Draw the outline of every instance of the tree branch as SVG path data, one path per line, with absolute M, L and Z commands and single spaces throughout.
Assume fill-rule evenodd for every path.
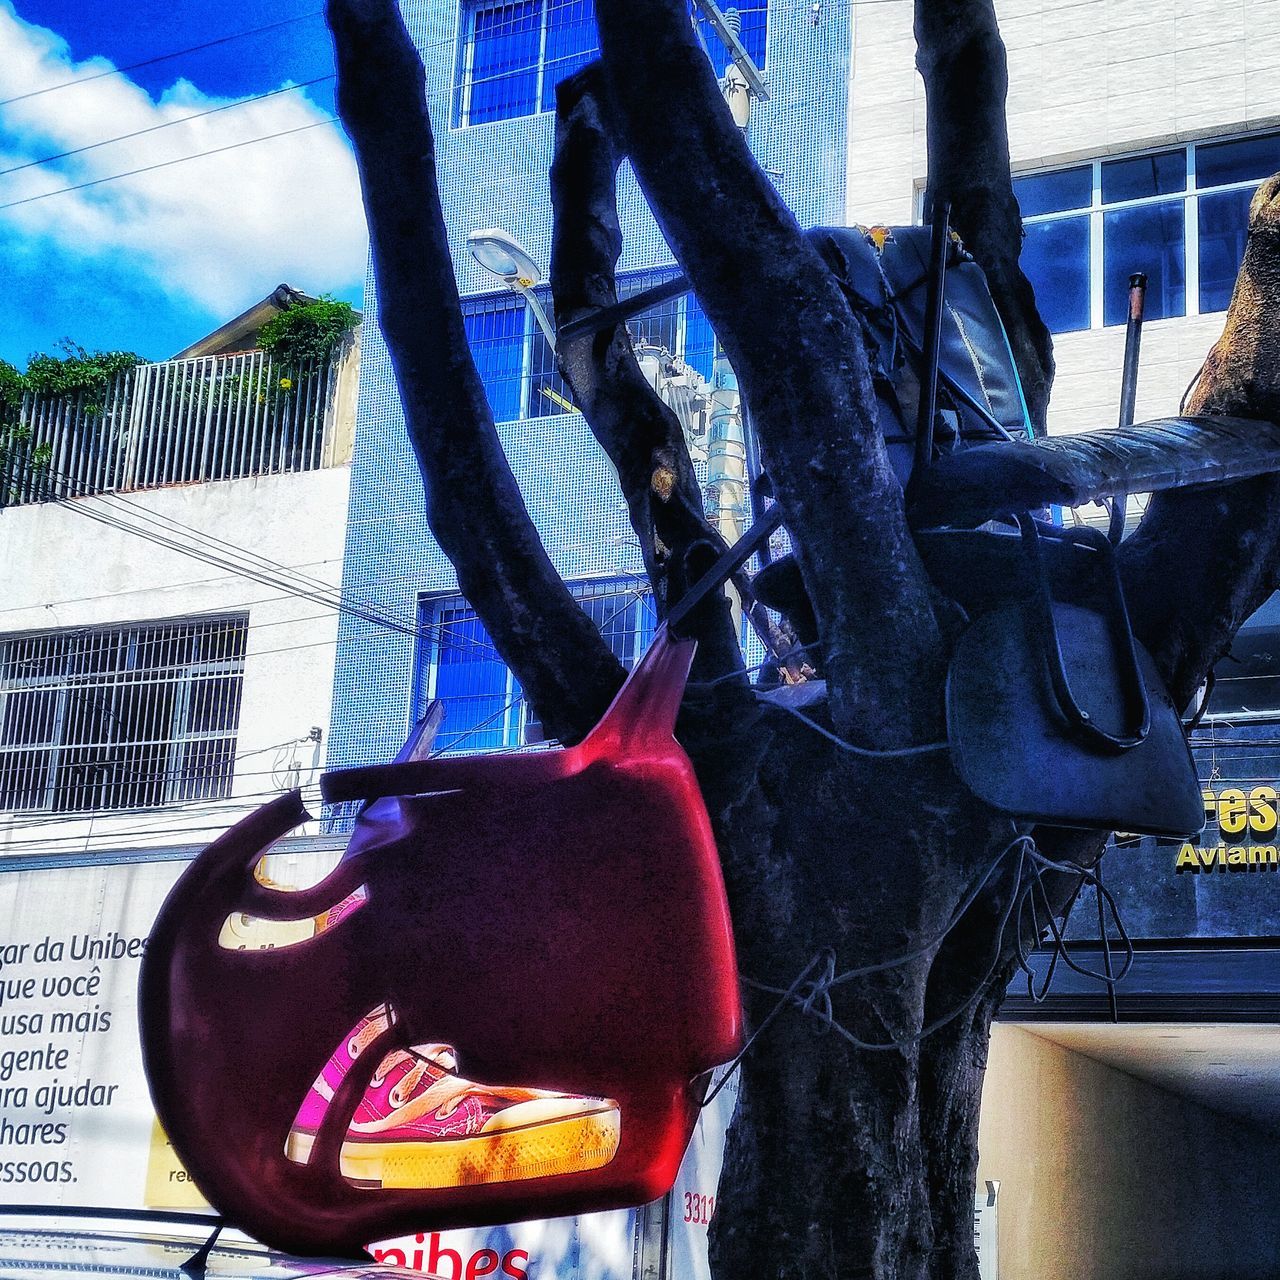
M 593 434 L 614 463 L 661 617 L 705 564 L 706 554 L 689 556 L 695 547 L 723 550 L 723 540 L 705 518 L 699 486 L 679 420 L 655 393 L 638 364 L 625 324 L 608 331 L 559 342 L 556 359 Z M 550 273 L 558 326 L 618 302 L 615 269 L 623 245 L 616 204 L 616 172 L 621 158 L 614 146 L 602 69 L 596 61 L 557 85 L 556 151 L 550 177 L 555 220 Z M 709 679 L 743 668 L 727 599 L 722 594 L 689 621 L 699 644 L 695 679 Z
M 1021 213 L 1012 189 L 1006 115 L 1007 59 L 992 0 L 915 0 L 916 63 L 926 86 L 929 203 L 950 202 L 952 224 L 982 268 L 1007 332 L 1034 427 L 1044 430 L 1054 370 L 1052 339 L 1037 310 L 1032 287 L 1019 266 L 1022 241 Z
M 1152 652 L 1177 705 L 1185 707 L 1216 661 L 1226 653 L 1238 628 L 1280 584 L 1280 475 L 1270 475 L 1228 486 L 1155 495 L 1137 531 L 1121 546 L 1121 566 L 1136 633 Z M 1280 421 L 1280 178 L 1278 174 L 1261 185 L 1252 200 L 1247 244 L 1221 337 L 1209 353 L 1187 412 Z
M 799 555 L 801 569 L 825 640 L 834 720 L 839 730 L 890 746 L 922 741 L 941 730 L 942 653 L 926 580 L 907 530 L 900 487 L 890 467 L 879 429 L 860 329 L 831 274 L 749 152 L 719 92 L 713 73 L 691 30 L 683 0 L 597 0 L 597 18 L 608 83 L 634 170 L 738 375 Z M 663 103 L 664 128 L 653 128 L 653 102 Z
M 621 666 L 557 574 L 532 523 L 501 446 L 467 342 L 447 242 L 435 172 L 433 137 L 425 99 L 423 68 L 392 0 L 327 0 L 326 16 L 334 38 L 338 72 L 337 108 L 356 151 L 368 219 L 381 325 L 397 377 L 409 438 L 422 475 L 428 524 L 458 574 L 459 585 L 553 735 L 572 742 L 594 726 L 623 679 Z

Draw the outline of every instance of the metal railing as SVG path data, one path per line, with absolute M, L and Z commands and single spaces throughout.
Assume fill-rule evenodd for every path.
M 299 371 L 281 371 L 264 351 L 257 350 L 225 356 L 211 356 L 140 365 L 115 377 L 97 404 L 82 393 L 76 397 L 26 396 L 16 426 L 0 438 L 0 504 L 18 505 L 86 495 L 317 469 L 324 465 L 332 431 L 337 369 L 334 361 L 317 362 Z

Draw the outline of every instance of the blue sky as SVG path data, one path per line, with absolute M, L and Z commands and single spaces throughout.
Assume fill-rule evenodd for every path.
M 166 358 L 285 282 L 311 293 L 330 292 L 359 304 L 367 247 L 351 149 L 336 126 L 323 121 L 334 113 L 331 79 L 183 123 L 171 121 L 332 73 L 332 52 L 317 0 L 231 5 L 178 0 L 0 0 L 0 101 L 58 84 L 55 90 L 0 105 L 0 171 L 0 187 L 0 227 L 0 273 L 5 299 L 0 356 L 22 367 L 32 351 L 49 351 L 65 336 L 91 349 L 134 349 L 149 358 Z M 116 75 L 90 80 L 101 72 L 293 18 L 296 22 Z M 287 130 L 288 135 L 122 179 L 123 172 Z M 32 162 L 160 124 L 170 126 L 44 164 Z M 103 178 L 111 180 L 69 194 L 30 197 Z

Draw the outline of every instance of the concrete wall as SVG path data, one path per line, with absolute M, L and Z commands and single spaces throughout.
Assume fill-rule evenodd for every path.
M 1280 1155 L 1280 1138 L 1248 1127 L 1012 1025 L 995 1026 L 983 1100 L 978 1180 L 999 1179 L 1000 1280 L 1231 1280 L 1275 1275 L 1280 1268 L 1280 1222 L 1264 1201 Z
M 1043 0 L 996 0 L 1009 63 L 1008 114 L 1011 158 L 1015 171 L 1049 167 L 1074 161 L 1265 127 L 1280 121 L 1280 3 L 1242 0 L 1182 0 L 1156 7 L 1139 0 L 1091 0 L 1067 5 Z M 851 222 L 900 224 L 912 221 L 926 173 L 924 93 L 914 66 L 911 6 L 882 4 L 856 6 L 849 128 L 848 218 Z M 1123 327 L 1057 336 L 1058 375 L 1050 413 L 1051 431 L 1072 431 L 1114 423 L 1117 410 Z M 1222 328 L 1220 314 L 1154 322 L 1145 327 L 1138 419 L 1176 411 L 1179 397 Z
M 234 796 L 211 813 L 208 803 L 49 823 L 43 813 L 7 815 L 0 825 L 0 852 L 28 854 L 84 846 L 91 835 L 95 849 L 119 844 L 150 845 L 205 838 L 281 785 L 271 772 L 278 753 L 260 749 L 306 736 L 313 725 L 322 726 L 326 742 L 298 749 L 303 762 L 319 764 L 327 744 L 338 615 L 336 609 L 155 545 L 135 534 L 105 527 L 81 513 L 95 510 L 142 525 L 151 516 L 164 535 L 188 541 L 192 530 L 219 538 L 333 589 L 339 585 L 350 469 L 342 467 L 304 473 L 177 487 L 127 495 L 125 499 L 77 499 L 67 503 L 10 508 L 0 514 L 0 635 L 246 611 L 249 625 L 238 742 Z

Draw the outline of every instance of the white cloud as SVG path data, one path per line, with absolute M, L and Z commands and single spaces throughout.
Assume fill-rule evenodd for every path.
M 347 288 L 363 278 L 367 243 L 354 157 L 336 124 L 322 124 L 327 115 L 299 89 L 0 178 L 0 205 L 204 151 L 315 124 L 304 131 L 0 211 L 0 220 L 22 235 L 50 243 L 70 260 L 114 257 L 176 296 L 185 296 L 228 318 L 284 281 L 311 293 Z M 179 81 L 157 101 L 123 74 L 76 84 L 112 67 L 103 58 L 75 63 L 59 35 L 21 21 L 6 0 L 0 0 L 0 101 L 56 84 L 69 86 L 0 107 L 0 170 L 171 121 L 230 101 L 207 96 L 188 81 Z

